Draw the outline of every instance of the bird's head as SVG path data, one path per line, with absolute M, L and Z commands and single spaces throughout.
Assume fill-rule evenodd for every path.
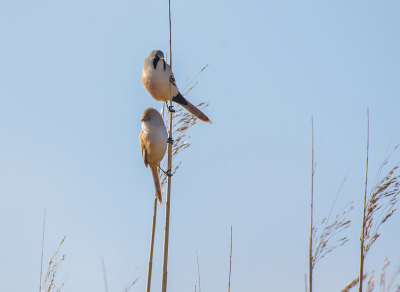
M 153 63 L 154 70 L 156 70 L 157 65 L 160 60 L 163 61 L 164 61 L 164 55 L 162 51 L 160 50 L 154 50 L 150 52 L 146 59 L 147 59 Z
M 160 60 L 164 60 L 164 55 L 162 51 L 160 50 L 155 50 L 153 51 L 154 53 L 154 58 L 158 58 Z
M 141 122 L 146 123 L 152 123 L 157 122 L 155 123 L 162 121 L 162 118 L 160 114 L 156 109 L 152 108 L 147 108 L 143 113 L 142 117 Z

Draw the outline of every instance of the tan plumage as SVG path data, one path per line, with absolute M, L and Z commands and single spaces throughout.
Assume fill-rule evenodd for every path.
M 168 135 L 162 118 L 158 111 L 153 108 L 148 108 L 143 112 L 142 119 L 142 129 L 139 136 L 139 140 L 141 147 L 141 151 L 143 160 L 146 167 L 149 166 L 151 171 L 155 188 L 155 194 L 159 201 L 162 205 L 162 194 L 161 185 L 158 172 L 157 170 L 157 166 L 163 158 L 166 151 L 167 145 L 167 141 Z

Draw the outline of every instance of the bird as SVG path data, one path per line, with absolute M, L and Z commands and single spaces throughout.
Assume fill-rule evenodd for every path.
M 169 65 L 165 61 L 163 52 L 159 50 L 152 50 L 147 56 L 144 61 L 142 76 L 142 81 L 144 86 L 149 93 L 155 100 L 164 102 L 171 101 L 171 100 L 177 103 L 194 116 L 205 122 L 212 123 L 206 115 L 187 100 L 179 91 L 176 85 L 174 76 Z
M 158 174 L 157 167 L 160 162 L 163 158 L 165 154 L 167 147 L 167 142 L 168 136 L 166 128 L 162 117 L 156 109 L 152 108 L 148 108 L 143 112 L 141 121 L 142 123 L 142 129 L 139 136 L 139 141 L 141 146 L 141 150 L 143 161 L 146 167 L 149 166 L 151 171 L 155 188 L 155 195 L 158 199 L 159 203 L 162 204 L 161 187 L 160 179 Z

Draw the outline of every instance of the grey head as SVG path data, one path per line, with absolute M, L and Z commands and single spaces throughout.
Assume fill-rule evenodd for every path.
M 160 50 L 152 50 L 147 56 L 145 60 L 145 64 L 146 62 L 149 66 L 151 63 L 155 71 L 156 70 L 158 62 L 161 61 L 163 62 L 164 71 L 166 68 L 166 63 L 164 59 L 164 55 L 162 51 Z

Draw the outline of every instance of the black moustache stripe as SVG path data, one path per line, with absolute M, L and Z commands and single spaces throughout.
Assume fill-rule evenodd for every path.
M 153 64 L 154 70 L 156 70 L 157 64 L 160 59 L 157 55 L 153 60 Z M 165 64 L 164 67 L 165 69 Z

